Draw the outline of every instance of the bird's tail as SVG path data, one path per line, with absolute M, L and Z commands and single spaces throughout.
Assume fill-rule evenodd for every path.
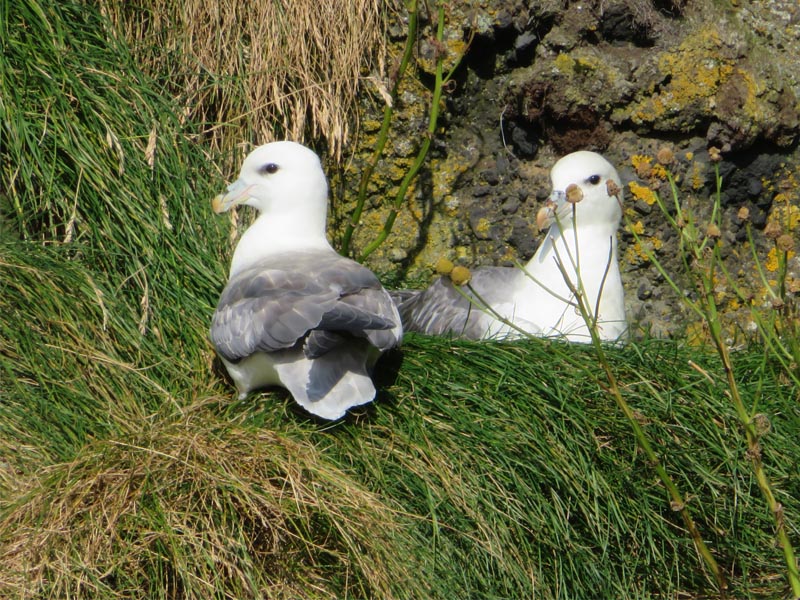
M 360 344 L 347 344 L 341 346 L 334 352 L 327 353 L 312 360 L 302 357 L 290 362 L 275 365 L 275 369 L 282 383 L 301 406 L 314 415 L 331 420 L 341 418 L 349 408 L 368 403 L 374 399 L 376 391 L 367 369 L 368 356 L 365 348 Z

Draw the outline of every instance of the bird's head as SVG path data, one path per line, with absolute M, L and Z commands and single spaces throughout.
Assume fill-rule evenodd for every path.
M 226 193 L 218 195 L 212 202 L 214 213 L 222 213 L 238 205 L 252 206 L 263 214 L 289 214 L 309 211 L 326 214 L 328 186 L 319 158 L 311 149 L 289 140 L 265 144 L 255 149 L 244 160 L 238 179 L 228 186 Z
M 622 185 L 616 169 L 601 155 L 588 151 L 578 151 L 565 156 L 555 163 L 551 171 L 551 179 L 553 190 L 544 208 L 540 210 L 537 216 L 537 224 L 540 229 L 545 229 L 558 222 L 563 227 L 569 226 L 574 221 L 580 226 L 598 224 L 608 224 L 616 228 L 622 216 Z

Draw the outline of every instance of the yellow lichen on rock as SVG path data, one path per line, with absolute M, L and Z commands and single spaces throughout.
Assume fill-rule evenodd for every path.
M 649 156 L 645 155 L 634 155 L 630 157 L 631 163 L 636 170 L 638 175 L 642 171 L 649 173 L 653 159 Z
M 652 178 L 660 180 L 667 180 L 667 170 L 665 166 L 661 164 L 655 164 L 652 169 Z
M 470 165 L 463 160 L 460 155 L 454 153 L 445 158 L 432 161 L 431 175 L 433 187 L 432 191 L 434 203 L 440 204 L 445 213 L 451 216 L 455 216 L 458 199 L 452 193 L 458 178 L 468 170 Z
M 764 267 L 768 272 L 774 273 L 778 270 L 779 264 L 779 260 L 778 256 L 779 250 L 777 247 L 772 247 L 769 252 L 764 263 Z M 795 252 L 792 250 L 788 250 L 786 256 L 787 260 L 791 260 L 795 256 Z
M 642 235 L 644 233 L 645 227 L 642 221 L 639 220 L 634 223 L 630 223 L 626 226 L 626 230 L 638 236 Z
M 661 52 L 656 63 L 657 71 L 667 82 L 662 85 L 659 83 L 653 87 L 652 93 L 630 107 L 630 117 L 635 124 L 655 123 L 673 115 L 677 116 L 689 106 L 694 105 L 703 112 L 713 111 L 715 104 L 715 97 L 719 88 L 734 73 L 734 61 L 723 56 L 723 43 L 717 30 L 707 26 L 688 36 L 676 49 Z
M 628 264 L 635 265 L 640 265 L 644 263 L 650 262 L 650 255 L 663 247 L 663 241 L 655 236 L 651 236 L 628 245 L 625 251 L 624 259 Z
M 665 180 L 667 177 L 667 171 L 664 165 L 659 163 L 652 165 L 653 158 L 646 155 L 633 155 L 631 158 L 631 163 L 640 179 L 652 179 Z
M 555 68 L 563 74 L 568 74 L 572 72 L 575 62 L 568 54 L 563 53 L 559 53 L 555 58 L 553 62 Z
M 706 167 L 697 162 L 692 162 L 689 171 L 687 178 L 692 189 L 698 191 L 704 187 L 705 183 L 705 171 Z
M 446 254 L 462 258 L 467 254 L 464 249 L 452 248 L 454 240 L 454 218 L 457 214 L 460 201 L 458 195 L 453 193 L 458 179 L 470 166 L 456 152 L 443 158 L 433 158 L 430 162 L 431 188 L 422 190 L 419 195 L 412 189 L 397 218 L 394 229 L 389 240 L 370 258 L 369 265 L 377 271 L 390 269 L 392 254 L 405 257 L 418 243 L 424 228 L 426 241 L 423 247 L 412 253 L 413 259 L 408 266 L 408 273 L 412 276 L 430 273 L 440 257 Z M 375 228 L 365 227 L 365 235 L 375 234 Z M 488 220 L 484 225 L 487 231 L 490 225 Z
M 478 221 L 475 227 L 475 233 L 483 235 L 488 235 L 491 225 L 491 221 L 487 218 L 481 217 Z
M 795 231 L 800 223 L 800 207 L 784 201 L 779 204 L 776 196 L 776 204 L 770 212 L 767 222 L 768 226 L 776 226 L 787 232 L 791 232 Z
M 656 200 L 655 191 L 646 186 L 633 181 L 628 183 L 628 185 L 632 195 L 635 199 L 643 201 L 649 205 L 653 205 Z
M 417 57 L 419 67 L 423 70 L 431 74 L 435 72 L 437 60 L 441 58 L 443 71 L 447 72 L 454 68 L 461 60 L 468 50 L 468 43 L 464 39 L 460 31 L 454 29 L 446 31 L 444 40 L 440 43 L 432 39 L 427 40 L 422 44 L 422 48 Z

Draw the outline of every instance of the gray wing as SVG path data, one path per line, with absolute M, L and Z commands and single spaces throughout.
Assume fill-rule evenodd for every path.
M 449 278 L 441 277 L 424 290 L 392 292 L 393 299 L 397 302 L 404 330 L 435 335 L 450 335 L 471 339 L 483 339 L 493 318 L 480 308 L 482 304 L 476 299 L 467 286 L 462 286 L 460 290 L 456 289 Z M 484 267 L 472 271 L 470 285 L 486 303 L 493 307 L 508 301 L 508 297 L 519 280 L 520 270 L 508 267 Z
M 259 351 L 267 352 L 292 347 L 306 339 L 305 353 L 311 357 L 319 356 L 339 345 L 346 336 L 385 340 L 389 347 L 399 343 L 399 333 L 383 333 L 398 326 L 399 315 L 374 274 L 364 267 L 335 253 L 307 252 L 275 257 L 240 272 L 230 280 L 223 292 L 212 320 L 210 336 L 219 353 L 228 360 L 235 361 Z M 380 302 L 381 293 L 387 297 Z M 311 335 L 314 331 L 325 332 Z
M 373 328 L 365 332 L 366 336 L 372 345 L 382 351 L 386 350 L 399 344 L 402 334 L 401 319 L 399 313 L 388 292 L 381 287 L 373 288 L 361 289 L 358 294 L 350 294 L 341 298 L 341 303 L 349 305 L 358 310 L 371 314 L 377 313 L 390 320 L 392 326 L 385 328 Z

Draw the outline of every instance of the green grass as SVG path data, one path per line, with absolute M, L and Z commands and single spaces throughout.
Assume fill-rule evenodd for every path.
M 340 424 L 320 424 L 301 415 L 285 393 L 275 392 L 241 401 L 207 363 L 181 375 L 187 364 L 148 369 L 153 352 L 144 352 L 137 363 L 125 363 L 114 352 L 120 338 L 139 334 L 133 317 L 99 335 L 97 328 L 77 326 L 103 320 L 95 289 L 80 269 L 6 245 L 2 254 L 3 314 L 26 305 L 3 322 L 1 423 L 0 552 L 3 597 L 21 597 L 38 589 L 46 598 L 81 593 L 94 597 L 250 597 L 260 587 L 270 596 L 369 597 L 503 598 L 646 597 L 699 596 L 714 588 L 705 576 L 665 492 L 638 451 L 625 420 L 595 379 L 596 360 L 588 348 L 536 341 L 510 345 L 469 343 L 410 336 L 402 352 L 381 363 L 384 385 L 378 402 Z M 609 351 L 626 393 L 673 477 L 686 493 L 702 534 L 732 581 L 737 597 L 775 597 L 784 587 L 779 553 L 744 455 L 745 448 L 713 358 L 668 342 L 652 342 Z M 773 420 L 764 458 L 788 515 L 797 514 L 800 409 L 795 388 L 781 383 L 761 352 L 754 349 L 737 355 L 738 372 L 751 401 Z M 49 301 L 25 303 L 24 294 L 34 287 Z M 719 381 L 713 385 L 687 362 L 696 361 Z M 113 315 L 119 306 L 108 300 L 106 310 Z M 25 333 L 50 321 L 48 330 Z
M 233 157 L 208 154 L 192 123 L 179 120 L 180 110 L 144 75 L 96 13 L 79 3 L 44 4 L 30 0 L 1 6 L 0 121 L 0 598 L 20 598 L 607 598 L 706 597 L 716 592 L 660 482 L 640 452 L 627 422 L 603 387 L 602 371 L 591 348 L 532 340 L 513 344 L 473 343 L 409 336 L 403 349 L 379 363 L 379 400 L 336 424 L 308 419 L 280 390 L 239 401 L 220 369 L 206 336 L 211 313 L 225 280 L 231 245 L 228 222 L 211 215 L 208 202 L 227 177 L 213 165 L 227 164 Z M 739 598 L 774 598 L 786 595 L 785 565 L 746 454 L 745 445 L 717 357 L 675 341 L 649 341 L 607 351 L 624 393 L 670 474 L 683 491 L 697 525 Z M 743 399 L 769 420 L 770 430 L 761 438 L 764 464 L 784 510 L 790 539 L 798 540 L 800 392 L 766 351 L 755 345 L 732 356 Z

